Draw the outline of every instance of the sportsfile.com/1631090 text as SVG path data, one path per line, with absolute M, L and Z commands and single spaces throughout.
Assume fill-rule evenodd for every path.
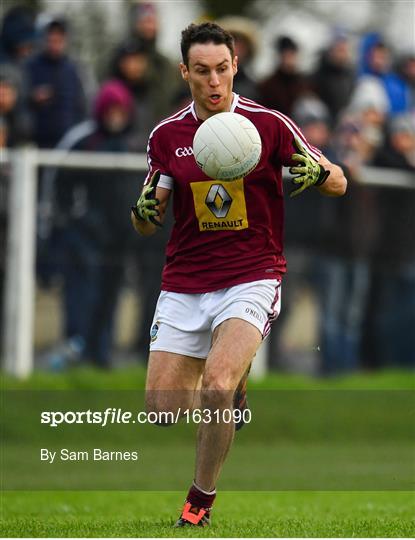
M 237 423 L 242 420 L 246 423 L 250 423 L 252 419 L 252 412 L 248 409 L 210 409 L 206 408 L 186 409 L 179 408 L 175 411 L 141 411 L 134 413 L 130 411 L 124 411 L 120 408 L 110 407 L 104 410 L 68 411 L 42 411 L 40 415 L 40 422 L 51 427 L 57 427 L 61 425 L 80 424 L 96 424 L 102 427 L 117 424 L 159 424 L 164 425 L 177 423 L 182 420 L 187 423 L 193 423 L 198 424 L 203 423 L 207 424 L 212 423 Z

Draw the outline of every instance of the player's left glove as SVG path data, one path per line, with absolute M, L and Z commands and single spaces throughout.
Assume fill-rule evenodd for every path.
M 301 186 L 290 192 L 290 197 L 296 196 L 311 186 L 320 186 L 325 182 L 330 173 L 330 171 L 325 170 L 323 166 L 317 163 L 315 159 L 311 156 L 308 153 L 297 138 L 294 138 L 294 144 L 298 151 L 299 152 L 292 155 L 292 160 L 299 162 L 299 165 L 290 167 L 289 173 L 298 175 L 292 178 L 292 183 Z

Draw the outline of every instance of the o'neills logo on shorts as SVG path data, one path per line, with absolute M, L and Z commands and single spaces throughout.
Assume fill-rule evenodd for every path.
M 196 216 L 199 223 L 199 231 L 205 231 L 230 230 L 240 230 L 248 227 L 248 223 L 245 200 L 243 178 L 230 182 L 213 181 L 191 182 L 190 184 L 193 194 Z

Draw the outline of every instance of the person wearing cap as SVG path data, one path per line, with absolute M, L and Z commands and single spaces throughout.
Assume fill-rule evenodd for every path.
M 68 129 L 85 118 L 86 114 L 86 103 L 84 91 L 78 68 L 73 60 L 67 55 L 68 39 L 68 24 L 63 18 L 54 18 L 46 26 L 42 50 L 28 60 L 25 69 L 28 87 L 28 97 L 34 125 L 34 139 L 37 145 L 42 148 L 53 148 Z
M 276 39 L 275 46 L 279 56 L 279 62 L 274 72 L 267 78 L 258 84 L 258 101 L 263 105 L 269 108 L 278 110 L 283 113 L 289 116 L 292 114 L 293 105 L 298 99 L 309 91 L 309 85 L 305 76 L 299 70 L 298 64 L 299 58 L 299 48 L 297 43 L 291 38 L 287 36 L 283 36 Z
M 258 49 L 258 27 L 249 19 L 244 17 L 234 16 L 228 16 L 222 18 L 217 21 L 218 24 L 232 35 L 234 39 L 235 49 L 235 53 L 238 58 L 238 70 L 234 78 L 234 91 L 239 94 L 253 100 L 258 100 L 257 85 L 250 72 L 251 64 L 255 57 Z

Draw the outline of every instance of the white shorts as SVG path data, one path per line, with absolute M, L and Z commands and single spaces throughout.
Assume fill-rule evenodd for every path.
M 165 351 L 203 359 L 207 358 L 211 346 L 212 334 L 216 327 L 227 319 L 234 318 L 242 319 L 250 323 L 258 329 L 264 338 L 269 334 L 272 322 L 278 317 L 280 310 L 281 297 L 280 292 L 281 284 L 278 279 L 255 281 L 234 286 L 226 289 L 200 294 L 190 294 L 161 291 L 157 304 L 153 321 L 150 332 L 150 351 Z

